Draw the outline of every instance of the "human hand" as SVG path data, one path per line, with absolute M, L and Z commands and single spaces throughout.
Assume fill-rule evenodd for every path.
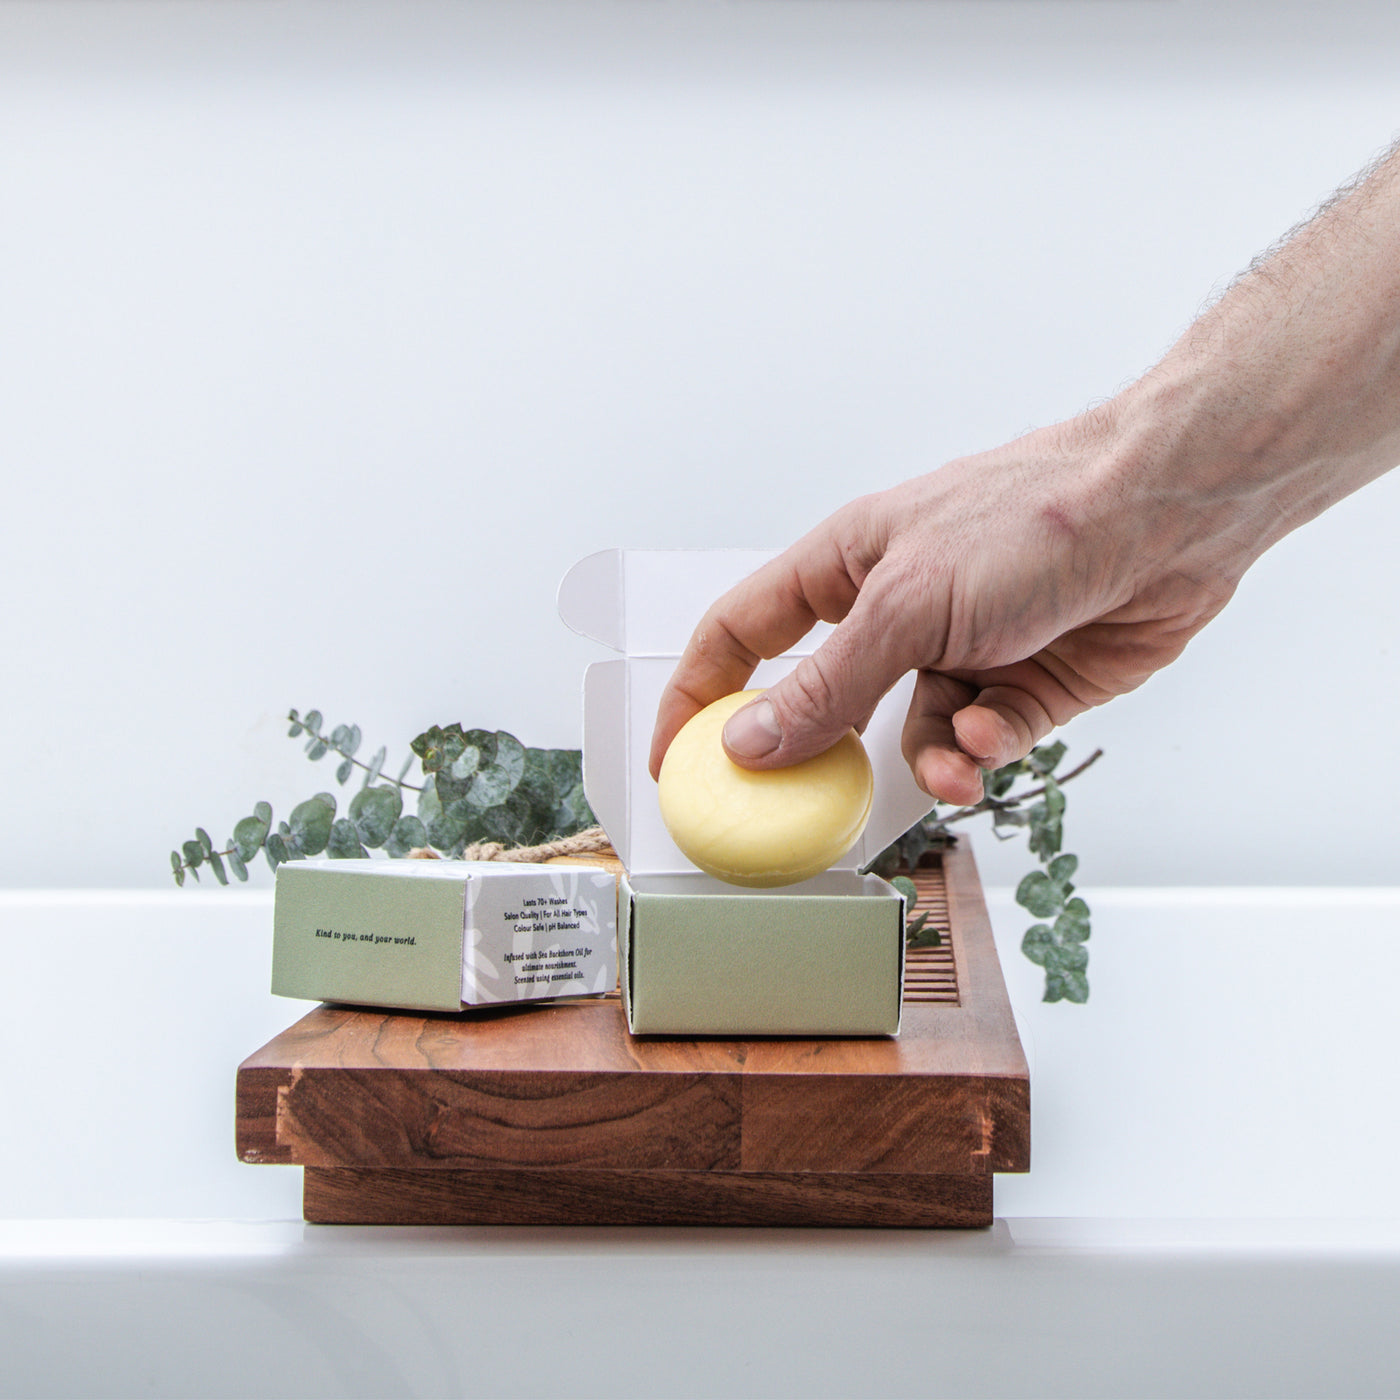
M 1278 250 L 1260 261 L 1194 323 L 1153 370 L 1098 410 L 848 505 L 717 602 L 701 621 L 661 699 L 651 752 L 653 776 L 680 725 L 706 704 L 745 685 L 760 659 L 782 655 L 820 620 L 838 624 L 831 636 L 787 677 L 728 719 L 723 738 L 731 759 L 752 770 L 786 766 L 826 749 L 850 726 L 862 729 L 884 693 L 909 669 L 919 673 L 902 744 L 919 786 L 945 802 L 974 803 L 982 794 L 980 772 L 1022 757 L 1054 726 L 1137 685 L 1177 656 L 1191 637 L 1225 605 L 1246 568 L 1273 542 L 1400 461 L 1400 150 L 1399 145 L 1331 200 Z
M 862 730 L 884 693 L 910 669 L 918 672 L 902 747 L 919 786 L 939 800 L 970 805 L 982 797 L 981 773 L 1023 756 L 1056 725 L 1139 684 L 1179 654 L 1187 642 L 1227 601 L 1244 566 L 1225 549 L 1201 550 L 1178 503 L 1136 490 L 1152 473 L 1122 469 L 1124 407 L 1101 410 L 853 502 L 721 598 L 697 627 L 660 702 L 651 755 L 654 776 L 672 737 L 693 714 L 720 696 L 743 688 L 760 659 L 781 655 L 821 620 L 838 624 L 828 639 L 792 673 L 730 719 L 723 733 L 732 760 L 753 770 L 786 766 L 822 752 L 851 726 Z

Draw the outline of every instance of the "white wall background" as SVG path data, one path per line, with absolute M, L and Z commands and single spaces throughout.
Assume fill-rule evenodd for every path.
M 329 782 L 284 735 L 285 708 L 317 706 L 404 757 L 408 738 L 435 720 L 510 728 L 529 744 L 577 743 L 579 675 L 595 651 L 556 622 L 553 588 L 574 557 L 606 546 L 784 545 L 850 497 L 1080 410 L 1152 363 L 1212 291 L 1392 139 L 1400 8 L 1388 4 L 1007 0 L 945 3 L 185 4 L 12 2 L 0 8 L 0 562 L 4 572 L 0 884 L 145 886 L 168 880 L 167 851 L 201 822 L 220 838 L 262 796 L 281 810 Z M 1277 547 L 1176 667 L 1067 734 L 1109 755 L 1072 793 L 1070 840 L 1090 884 L 1396 883 L 1392 792 L 1400 787 L 1398 473 Z M 985 877 L 1014 880 L 1024 860 L 980 842 Z

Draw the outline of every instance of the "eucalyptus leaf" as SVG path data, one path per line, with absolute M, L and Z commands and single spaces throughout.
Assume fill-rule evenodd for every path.
M 1064 887 L 1071 878 L 1078 868 L 1078 857 L 1072 854 L 1062 854 L 1051 860 L 1047 868 L 1047 872 L 1052 880 Z
M 1090 993 L 1088 979 L 1083 971 L 1064 974 L 1065 990 L 1065 999 L 1075 1003 L 1082 1004 L 1088 1001 Z
M 1067 744 L 1057 741 L 1052 744 L 1034 747 L 1027 757 L 1026 764 L 1030 771 L 1042 775 L 1052 774 L 1067 750 Z
M 1018 761 L 995 770 L 983 770 L 984 794 L 994 799 L 1003 797 L 1012 787 L 1016 778 L 1023 770 L 1023 765 Z
M 530 805 L 534 827 L 548 835 L 555 834 L 554 813 L 558 803 L 556 794 L 547 774 L 541 766 L 527 763 L 524 775 L 513 791 Z
M 241 882 L 246 882 L 249 878 L 247 865 L 235 846 L 228 853 L 227 857 L 229 865 L 237 879 Z
M 262 845 L 268 833 L 268 822 L 261 820 L 256 816 L 242 818 L 235 826 L 233 836 L 233 845 L 241 859 L 246 862 L 252 860 Z
M 185 872 L 183 865 L 179 868 L 175 869 L 173 873 L 175 881 L 178 887 L 183 887 L 185 880 Z
M 479 808 L 486 809 L 501 805 L 512 793 L 515 783 L 510 771 L 492 762 L 477 772 L 466 794 L 468 802 Z
M 312 761 L 317 761 L 325 755 L 329 750 L 329 746 L 323 741 L 319 739 L 313 739 L 308 746 L 307 751 L 307 758 Z
M 1036 870 L 1026 875 L 1018 885 L 1015 896 L 1016 902 L 1038 918 L 1047 918 L 1057 914 L 1064 906 L 1064 897 L 1058 886 L 1042 871 Z
M 462 810 L 465 806 L 464 802 L 455 803 L 449 811 L 442 808 L 430 783 L 423 789 L 418 806 L 418 814 L 425 826 L 429 845 L 441 851 L 447 851 L 465 836 L 467 820 Z
M 1053 970 L 1062 972 L 1069 971 L 1082 972 L 1088 967 L 1089 951 L 1080 944 L 1075 944 L 1059 945 L 1054 948 L 1047 959 L 1047 967 Z
M 366 847 L 373 849 L 384 846 L 402 812 L 402 798 L 398 787 L 389 785 L 363 789 L 352 799 L 349 808 L 349 817 L 355 828 L 359 839 Z
M 537 752 L 541 754 L 542 765 L 548 773 L 550 781 L 556 793 L 567 792 L 582 780 L 582 756 L 579 750 L 551 749 L 540 751 L 530 750 L 532 754 Z
M 196 828 L 196 838 L 200 843 L 206 857 L 212 856 L 214 850 L 213 843 L 206 830 L 202 828 Z
M 1045 989 L 1043 1000 L 1053 1002 L 1064 999 L 1077 1003 L 1086 1003 L 1089 997 L 1089 988 L 1087 978 L 1082 971 L 1054 971 L 1047 973 Z
M 470 745 L 471 741 L 464 733 L 459 723 L 454 723 L 441 730 L 445 762 L 449 765 L 456 763 Z
M 171 850 L 170 856 L 172 871 L 178 874 L 183 870 L 183 861 L 179 852 Z
M 496 736 L 496 746 L 494 758 L 494 764 L 508 775 L 510 791 L 514 789 L 520 781 L 525 769 L 526 749 L 515 736 L 505 731 L 497 731 Z
M 1023 955 L 1037 965 L 1044 966 L 1054 946 L 1054 932 L 1049 925 L 1042 923 L 1032 926 L 1023 937 L 1021 948 Z
M 420 759 L 424 773 L 430 775 L 441 769 L 445 760 L 439 727 L 434 726 L 410 740 L 410 749 Z
M 541 844 L 558 838 L 561 834 L 554 820 L 554 809 L 537 802 L 518 788 L 513 796 L 525 803 L 528 811 L 524 832 L 521 838 L 523 844 L 530 845 Z
M 481 729 L 460 730 L 460 726 L 453 726 L 462 736 L 463 746 L 475 748 L 479 754 L 479 766 L 485 766 L 493 762 L 496 756 L 497 736 L 493 731 Z
M 923 824 L 919 822 L 900 839 L 899 845 L 902 856 L 909 869 L 916 870 L 931 845 L 931 840 Z
M 435 725 L 417 736 L 410 743 L 411 750 L 421 760 L 424 772 L 430 774 L 450 766 L 459 759 L 467 747 L 467 742 L 458 723 L 445 728 Z
M 562 836 L 569 836 L 596 824 L 596 819 L 588 805 L 582 783 L 578 782 L 564 797 L 556 809 L 552 824 L 556 832 Z
M 321 712 L 313 709 L 307 713 L 303 722 L 307 730 L 313 733 L 319 733 L 323 720 Z
M 928 948 L 941 946 L 943 939 L 941 931 L 935 926 L 929 926 L 928 921 L 930 916 L 929 912 L 925 910 L 908 930 L 907 939 L 907 946 L 912 949 Z
M 334 822 L 331 828 L 326 849 L 328 856 L 333 859 L 350 859 L 367 858 L 367 852 L 361 845 L 354 823 L 349 818 L 340 818 Z
M 433 777 L 432 784 L 436 789 L 439 801 L 445 809 L 465 799 L 475 779 L 475 774 L 465 778 L 457 776 L 452 765 L 438 770 Z
M 466 746 L 450 765 L 445 765 L 452 778 L 464 783 L 475 775 L 481 765 L 482 759 L 480 749 Z
M 918 892 L 913 880 L 906 876 L 898 875 L 890 879 L 889 883 L 902 895 L 905 901 L 906 918 L 918 902 Z
M 1055 931 L 1057 938 L 1064 942 L 1082 943 L 1090 937 L 1090 911 L 1085 901 L 1081 898 L 1076 897 L 1069 900 L 1056 920 Z
M 222 858 L 217 852 L 211 851 L 206 858 L 220 884 L 225 886 L 229 883 Z
M 273 817 L 273 809 L 266 801 L 260 801 L 255 803 L 253 811 L 256 819 L 266 828 L 270 828 Z
M 455 827 L 456 833 L 455 839 L 447 845 L 466 844 L 488 841 L 501 841 L 502 837 L 497 829 L 486 817 L 484 809 L 477 808 L 465 799 L 460 799 L 444 809 L 444 822 Z
M 187 867 L 192 870 L 197 870 L 204 859 L 204 851 L 202 843 L 197 840 L 183 842 L 181 847 Z
M 412 849 L 427 847 L 429 843 L 426 828 L 418 817 L 404 814 L 395 824 L 385 844 L 385 849 L 390 857 L 399 858 L 406 857 Z
M 330 746 L 339 750 L 349 736 L 350 731 L 348 725 L 340 724 L 333 729 L 329 742 Z
M 353 761 L 349 758 L 345 758 L 338 767 L 336 773 L 336 779 L 339 784 L 343 785 L 349 778 L 353 771 Z
M 359 726 L 353 724 L 349 727 L 345 742 L 341 747 L 341 752 L 348 757 L 353 756 L 358 750 L 362 742 L 362 733 Z
M 374 786 L 378 781 L 384 763 L 387 757 L 387 748 L 382 746 L 373 756 L 368 767 L 363 786 L 368 787 Z
M 1062 820 L 1065 804 L 1064 794 L 1052 777 L 1046 776 L 1045 781 L 1045 792 L 1041 800 L 1030 808 L 1030 835 L 1028 843 L 1033 853 L 1043 860 L 1048 860 L 1059 852 L 1062 841 Z
M 269 833 L 264 844 L 264 850 L 269 864 L 275 872 L 277 866 L 288 861 L 291 857 L 284 839 L 280 833 Z
M 307 855 L 317 855 L 326 850 L 331 834 L 335 811 L 334 806 L 326 802 L 322 796 L 318 795 L 294 807 L 290 819 L 291 834 L 300 853 Z
M 397 783 L 402 784 L 413 762 L 413 755 L 411 755 L 405 760 L 398 774 Z
M 434 782 L 428 782 L 418 793 L 416 806 L 417 814 L 427 826 L 442 816 L 444 811 Z
M 530 812 L 529 805 L 524 799 L 512 794 L 503 802 L 481 810 L 481 821 L 487 833 L 485 839 L 499 841 L 508 846 L 524 844 L 527 838 Z

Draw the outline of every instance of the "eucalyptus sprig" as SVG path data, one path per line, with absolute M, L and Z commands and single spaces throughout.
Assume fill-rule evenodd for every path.
M 342 817 L 334 793 L 319 792 L 298 805 L 273 830 L 273 810 L 266 801 L 255 804 L 252 814 L 239 821 L 223 850 L 217 850 L 203 827 L 169 857 L 177 886 L 206 865 L 221 884 L 228 884 L 227 866 L 240 881 L 248 879 L 248 865 L 261 850 L 272 869 L 285 862 L 323 854 L 333 858 L 366 858 L 370 850 L 382 848 L 390 857 L 404 857 L 417 848 L 454 859 L 473 843 L 493 842 L 516 847 L 572 835 L 596 822 L 583 794 L 580 752 L 573 750 L 527 748 L 508 732 L 434 726 L 416 737 L 396 779 L 383 779 L 387 750 L 381 747 L 367 764 L 356 756 L 363 739 L 358 725 L 339 725 L 326 735 L 319 710 L 303 714 L 291 709 L 289 737 L 307 736 L 306 757 L 316 762 L 333 752 L 340 756 L 335 779 L 343 787 L 358 767 L 365 777 Z M 416 755 L 425 779 L 421 786 L 405 781 Z M 416 793 L 416 814 L 405 813 L 405 792 Z
M 1022 941 L 1022 953 L 1045 971 L 1044 1001 L 1086 1002 L 1089 995 L 1087 941 L 1090 935 L 1090 909 L 1082 897 L 1075 895 L 1071 878 L 1078 866 L 1078 857 L 1062 852 L 1065 803 L 1064 785 L 1081 775 L 1103 755 L 1099 749 L 1067 773 L 1055 775 L 1068 749 L 1061 741 L 1033 749 L 1027 757 L 994 770 L 983 770 L 984 796 L 977 804 L 943 810 L 938 806 L 882 852 L 867 868 L 888 878 L 901 867 L 915 870 L 924 854 L 952 842 L 951 826 L 990 813 L 994 834 L 1006 840 L 1025 830 L 1030 850 L 1040 864 L 1018 884 L 1015 899 L 1039 921 L 1029 928 Z M 907 946 L 914 947 L 936 945 L 939 935 L 926 933 L 927 913 L 907 924 Z M 913 909 L 917 890 L 907 877 L 893 877 Z M 1032 785 L 1016 791 L 1017 780 L 1031 778 Z

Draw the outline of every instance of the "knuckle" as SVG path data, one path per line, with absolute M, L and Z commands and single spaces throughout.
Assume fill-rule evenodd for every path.
M 789 682 L 776 698 L 784 720 L 792 720 L 794 729 L 807 733 L 847 727 L 852 720 L 839 712 L 840 685 L 832 670 L 831 658 L 820 650 L 802 659 L 789 678 Z M 784 724 L 785 733 L 789 725 Z

